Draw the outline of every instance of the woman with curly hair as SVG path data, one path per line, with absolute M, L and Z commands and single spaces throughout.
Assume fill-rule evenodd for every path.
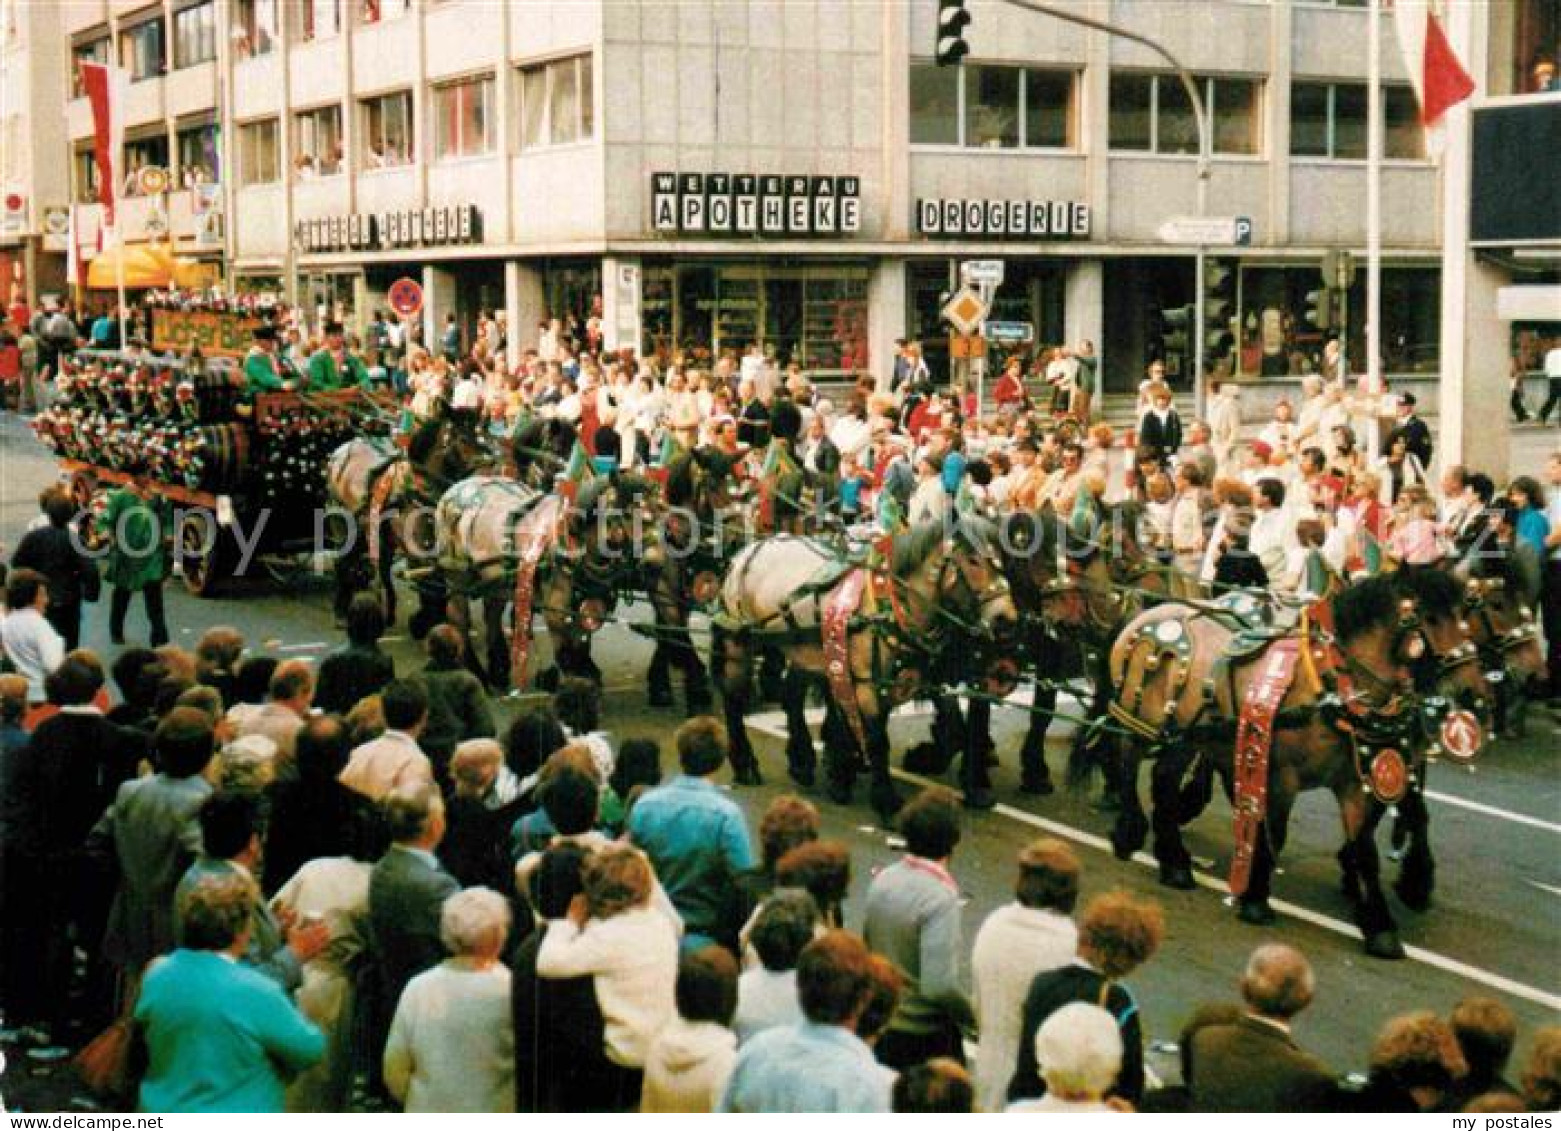
M 1451 1025 L 1427 1009 L 1392 1018 L 1379 1033 L 1370 1055 L 1368 1084 L 1359 1097 L 1362 1112 L 1429 1112 L 1437 1110 L 1454 1095 L 1457 1084 L 1467 1073 L 1467 1064 Z
M 1532 1112 L 1549 1112 L 1561 1110 L 1561 1026 L 1549 1026 L 1539 1030 L 1535 1035 L 1532 1050 L 1520 1082 L 1524 1098 Z
M 1041 1097 L 1047 1093 L 1035 1053 L 1036 1035 L 1048 1017 L 1069 1003 L 1082 1002 L 1102 1007 L 1115 1018 L 1121 1032 L 1123 1051 L 1120 1071 L 1110 1093 L 1138 1106 L 1144 1091 L 1143 1037 L 1142 1022 L 1135 996 L 1119 981 L 1154 956 L 1164 938 L 1164 914 L 1159 904 L 1118 889 L 1096 897 L 1088 905 L 1080 923 L 1076 960 L 1071 965 L 1036 975 L 1024 1004 L 1017 1069 L 1007 1091 L 1009 1103 Z
M 675 1015 L 674 991 L 678 966 L 679 939 L 668 918 L 653 907 L 654 876 L 647 857 L 633 846 L 617 844 L 598 850 L 587 859 L 584 870 L 584 891 L 572 901 L 567 918 L 550 921 L 537 955 L 537 974 L 544 979 L 591 976 L 605 1023 L 605 1049 L 610 1066 L 600 1094 L 605 1110 L 627 1110 L 637 1106 L 641 1095 L 645 1056 L 651 1040 Z

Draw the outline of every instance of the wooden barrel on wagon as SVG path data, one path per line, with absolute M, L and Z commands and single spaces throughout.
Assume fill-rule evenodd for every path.
M 193 429 L 190 455 L 195 484 L 199 489 L 214 493 L 231 492 L 240 486 L 248 472 L 250 452 L 250 434 L 247 426 L 235 423 L 201 426 Z

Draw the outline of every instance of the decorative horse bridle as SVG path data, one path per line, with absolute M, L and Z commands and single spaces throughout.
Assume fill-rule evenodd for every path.
M 1494 593 L 1504 593 L 1507 588 L 1502 578 L 1469 579 L 1465 587 L 1463 605 L 1465 616 L 1477 618 L 1485 639 L 1483 643 L 1469 642 L 1486 666 L 1488 672 L 1504 679 L 1511 673 L 1507 655 L 1530 644 L 1538 638 L 1538 626 L 1530 609 L 1521 603 L 1519 622 L 1505 631 L 1499 630 L 1493 620 L 1489 598 Z

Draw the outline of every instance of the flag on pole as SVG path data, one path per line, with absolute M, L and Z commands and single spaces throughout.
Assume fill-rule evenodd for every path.
M 94 158 L 99 177 L 99 199 L 104 208 L 104 225 L 114 229 L 116 191 L 121 173 L 123 137 L 123 93 L 126 86 L 126 76 L 123 70 L 108 65 L 83 61 L 79 63 L 83 90 L 90 104 L 94 127 Z
M 1405 66 L 1419 104 L 1421 121 L 1426 131 L 1428 150 L 1434 154 L 1440 152 L 1442 141 L 1440 125 L 1447 111 L 1472 95 L 1476 86 L 1448 39 L 1436 10 L 1441 5 L 1430 0 L 1391 0 L 1396 28 Z

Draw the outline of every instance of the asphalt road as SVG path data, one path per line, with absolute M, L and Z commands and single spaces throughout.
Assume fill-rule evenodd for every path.
M 1526 739 L 1489 746 L 1471 771 L 1443 763 L 1433 770 L 1432 837 L 1439 865 L 1436 903 L 1423 915 L 1392 905 L 1411 957 L 1391 964 L 1365 957 L 1339 889 L 1334 855 L 1341 841 L 1337 813 L 1329 794 L 1308 794 L 1299 802 L 1275 891 L 1280 922 L 1265 930 L 1241 925 L 1225 902 L 1223 881 L 1230 850 L 1229 812 L 1220 801 L 1188 829 L 1188 845 L 1199 862 L 1200 890 L 1180 893 L 1159 887 L 1147 862 L 1118 863 L 1106 843 L 1111 816 L 1092 809 L 1087 796 L 1021 797 L 1017 792 L 1017 748 L 1027 718 L 1018 707 L 996 710 L 994 724 L 1002 765 L 994 772 L 999 808 L 970 815 L 952 867 L 965 892 L 967 945 L 984 916 L 1010 898 L 1013 856 L 1028 839 L 1047 832 L 1073 841 L 1084 863 L 1085 896 L 1119 885 L 1161 899 L 1167 911 L 1168 935 L 1161 953 L 1129 980 L 1142 1005 L 1150 1041 L 1171 1041 L 1194 1005 L 1234 997 L 1237 976 L 1251 947 L 1272 938 L 1303 947 L 1318 971 L 1318 1000 L 1297 1024 L 1297 1038 L 1341 1072 L 1361 1070 L 1374 1034 L 1389 1017 L 1416 1008 L 1445 1012 L 1464 995 L 1489 993 L 1509 1003 L 1521 1020 L 1519 1060 L 1535 1027 L 1561 1022 L 1561 773 L 1561 731 L 1543 711 L 1533 711 Z M 211 600 L 197 600 L 171 582 L 167 609 L 175 640 L 189 645 L 212 624 L 232 624 L 257 648 L 285 656 L 319 657 L 340 640 L 331 620 L 328 579 L 247 580 Z M 662 741 L 664 765 L 671 767 L 670 735 L 681 718 L 646 705 L 644 677 L 651 645 L 621 624 L 612 624 L 596 640 L 595 657 L 606 673 L 605 723 L 616 737 L 651 736 Z M 35 495 L 55 474 L 53 463 L 13 414 L 0 418 L 0 539 L 6 558 L 35 512 Z M 899 855 L 894 836 L 875 825 L 868 806 L 838 807 L 817 795 L 829 835 L 847 840 L 853 848 L 854 892 L 847 919 L 860 912 L 860 896 L 873 873 Z M 785 787 L 780 715 L 760 712 L 749 719 L 768 784 L 734 792 L 755 824 L 767 801 Z M 1537 473 L 1557 434 L 1530 428 L 1516 434 L 1514 468 Z M 925 737 L 928 714 L 912 704 L 893 725 L 896 752 Z M 83 642 L 109 656 L 106 603 L 90 611 Z M 389 644 L 403 673 L 421 665 L 416 648 L 399 627 Z M 1053 728 L 1052 765 L 1060 769 L 1066 740 L 1061 724 Z M 1174 1058 L 1163 1050 L 1150 1055 L 1156 1069 L 1174 1075 Z M 132 641 L 146 638 L 137 605 L 127 633 Z M 517 695 L 500 704 L 506 714 L 528 700 Z M 642 606 L 625 611 L 634 620 L 648 615 Z M 548 655 L 544 632 L 538 639 L 539 659 Z

